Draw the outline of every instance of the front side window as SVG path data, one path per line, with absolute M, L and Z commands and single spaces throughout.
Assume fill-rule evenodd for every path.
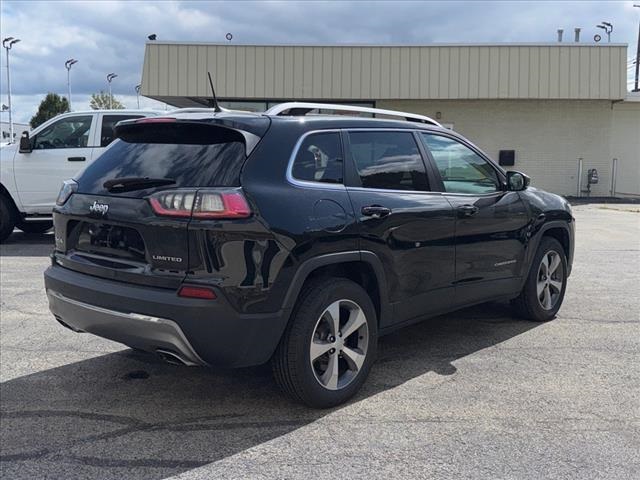
M 500 184 L 496 170 L 484 159 L 468 147 L 457 141 L 448 137 L 425 133 L 421 133 L 422 137 L 434 160 L 441 176 L 446 192 L 472 194 L 482 194 L 494 192 L 500 190 Z
M 35 136 L 33 149 L 81 148 L 87 147 L 92 118 L 91 114 L 86 116 L 70 117 L 61 119 L 47 127 Z
M 398 190 L 425 191 L 429 190 L 424 164 L 412 132 L 382 131 L 359 131 L 357 132 L 349 132 L 350 149 L 353 160 L 361 181 L 361 187 L 368 188 Z
M 115 124 L 121 121 L 136 118 L 142 118 L 142 115 L 104 115 L 102 120 L 100 147 L 106 147 L 113 141 L 115 137 L 114 128 Z
M 340 135 L 338 132 L 323 132 L 308 135 L 303 141 L 298 150 L 293 164 L 292 173 L 293 178 L 298 180 L 327 183 L 342 183 L 343 179 L 343 164 Z

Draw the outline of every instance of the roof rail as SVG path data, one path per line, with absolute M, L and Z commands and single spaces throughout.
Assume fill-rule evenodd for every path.
M 264 112 L 268 115 L 283 115 L 284 112 L 290 111 L 289 115 L 296 115 L 305 116 L 310 110 L 321 109 L 352 112 L 358 112 L 376 114 L 399 117 L 409 121 L 431 124 L 442 128 L 441 124 L 429 117 L 412 113 L 397 111 L 367 107 L 338 104 L 310 103 L 306 102 L 288 102 L 276 105 Z
M 215 112 L 214 107 L 184 107 L 182 108 L 178 108 L 168 111 L 168 113 L 204 113 Z M 223 111 L 227 112 L 227 109 L 222 108 L 222 112 Z

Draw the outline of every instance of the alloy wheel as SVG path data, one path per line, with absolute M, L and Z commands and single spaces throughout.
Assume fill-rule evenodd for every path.
M 538 270 L 537 281 L 537 294 L 538 300 L 542 308 L 546 310 L 551 310 L 556 304 L 561 296 L 564 280 L 564 269 L 560 254 L 553 250 L 549 250 L 543 257 Z
M 320 316 L 314 329 L 310 344 L 310 361 L 316 380 L 325 388 L 331 390 L 338 390 L 344 388 L 354 380 L 361 370 L 366 358 L 369 341 L 369 331 L 366 317 L 362 307 L 350 300 L 343 299 L 331 303 Z

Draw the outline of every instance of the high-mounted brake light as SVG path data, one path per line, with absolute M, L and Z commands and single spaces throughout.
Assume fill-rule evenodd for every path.
M 250 208 L 240 189 L 209 189 L 205 190 L 172 190 L 156 193 L 148 199 L 156 215 L 176 217 L 204 219 L 221 219 L 248 218 L 251 214 Z
M 178 292 L 178 296 L 188 298 L 192 298 L 213 300 L 217 298 L 216 294 L 212 289 L 208 287 L 192 286 L 181 286 Z
M 171 117 L 146 117 L 135 121 L 136 124 L 145 123 L 171 123 L 176 122 L 176 119 Z

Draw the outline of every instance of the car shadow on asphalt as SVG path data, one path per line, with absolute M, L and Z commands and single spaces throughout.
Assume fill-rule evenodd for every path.
M 288 401 L 276 388 L 268 366 L 233 370 L 178 367 L 162 363 L 155 356 L 124 350 L 5 381 L 1 387 L 0 470 L 9 478 L 22 478 L 47 474 L 49 478 L 105 479 L 130 477 L 144 480 L 161 479 L 217 461 L 290 433 L 344 407 L 322 411 L 309 409 Z M 538 325 L 512 318 L 507 304 L 495 303 L 480 306 L 425 321 L 382 338 L 377 362 L 360 394 L 348 404 L 357 407 L 358 403 L 428 373 L 449 376 L 456 373 L 454 361 L 524 333 Z
M 0 257 L 43 256 L 49 256 L 53 250 L 54 246 L 54 236 L 53 232 L 34 234 L 27 234 L 21 231 L 15 230 L 13 234 L 0 245 Z

